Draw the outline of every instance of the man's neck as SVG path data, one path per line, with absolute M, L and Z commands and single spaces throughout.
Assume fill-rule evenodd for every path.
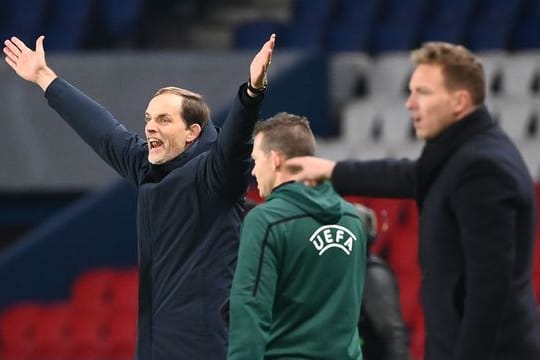
M 275 185 L 274 185 L 273 189 L 275 189 L 281 186 L 286 183 L 295 181 L 293 175 L 287 172 L 278 172 L 277 176 L 276 177 Z
M 470 106 L 472 107 L 468 107 L 461 112 L 461 113 L 456 116 L 456 122 L 461 120 L 469 115 L 480 107 L 481 106 Z

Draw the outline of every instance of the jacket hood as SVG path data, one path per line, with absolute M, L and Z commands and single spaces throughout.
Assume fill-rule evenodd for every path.
M 340 197 L 335 195 L 337 194 L 331 184 L 328 181 L 313 187 L 310 187 L 298 182 L 288 182 L 278 186 L 273 191 L 265 201 L 269 201 L 274 198 L 280 198 L 303 210 L 312 216 L 320 222 L 324 224 L 330 224 L 338 222 L 342 216 L 344 211 Z

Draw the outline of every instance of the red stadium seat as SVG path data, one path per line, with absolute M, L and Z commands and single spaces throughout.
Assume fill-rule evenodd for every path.
M 113 269 L 109 269 L 99 269 L 90 271 L 80 276 L 75 282 L 72 288 L 71 298 L 74 309 L 78 312 L 88 312 L 97 313 L 105 311 L 110 311 L 110 307 L 112 300 L 112 287 L 118 271 Z
M 129 312 L 116 312 L 110 322 L 110 331 L 106 346 L 106 358 L 112 360 L 132 360 L 135 349 L 136 337 L 136 331 L 137 315 Z
M 417 313 L 415 322 L 412 324 L 412 328 L 410 330 L 410 351 L 412 359 L 424 359 L 425 331 L 425 326 L 423 312 L 420 306 Z
M 70 321 L 69 327 L 71 332 L 71 340 L 69 358 L 71 360 L 86 360 L 105 359 L 104 355 L 106 340 L 109 335 L 110 329 L 110 319 L 108 314 L 90 313 L 84 312 L 82 313 L 74 313 Z
M 40 309 L 36 318 L 35 327 L 34 346 L 32 350 L 32 359 L 39 360 L 69 360 L 69 349 L 70 331 L 68 326 L 71 313 L 71 309 L 69 303 L 59 303 L 50 305 L 43 305 Z
M 113 312 L 122 311 L 130 312 L 136 315 L 138 306 L 138 273 L 136 268 L 131 270 L 127 270 L 121 271 L 116 275 L 112 285 L 112 299 L 111 304 Z
M 256 185 L 250 185 L 247 193 L 246 198 L 257 203 L 259 203 L 263 202 L 263 200 L 260 196 Z
M 40 307 L 34 303 L 21 303 L 13 305 L 5 310 L 0 317 L 0 343 L 2 344 L 0 354 L 0 359 L 5 360 L 26 360 L 31 359 L 31 355 L 34 345 L 35 325 Z

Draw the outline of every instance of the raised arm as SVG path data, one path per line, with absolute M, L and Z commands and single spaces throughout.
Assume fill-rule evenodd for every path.
M 210 153 L 205 164 L 201 169 L 199 184 L 203 186 L 204 191 L 213 194 L 224 194 L 232 199 L 236 199 L 244 194 L 247 188 L 251 165 L 252 133 L 259 114 L 259 110 L 265 93 L 267 73 L 270 65 L 275 44 L 275 36 L 273 33 L 252 60 L 250 66 L 250 78 L 247 84 L 241 86 L 219 134 L 215 148 Z
M 5 62 L 23 79 L 35 83 L 42 88 L 51 108 L 55 110 L 99 156 L 115 169 L 119 174 L 136 182 L 135 178 L 139 165 L 146 156 L 144 141 L 134 134 L 127 131 L 112 115 L 109 111 L 76 88 L 58 77 L 46 62 L 44 46 L 44 36 L 40 36 L 36 41 L 35 50 L 28 48 L 25 43 L 15 36 L 4 42 Z

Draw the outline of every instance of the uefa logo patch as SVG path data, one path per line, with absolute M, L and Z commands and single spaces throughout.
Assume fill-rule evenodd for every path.
M 309 240 L 316 250 L 319 256 L 323 255 L 329 248 L 336 248 L 340 249 L 348 255 L 350 255 L 355 241 L 357 240 L 355 235 L 348 229 L 339 225 L 326 225 L 318 228 L 311 236 Z

